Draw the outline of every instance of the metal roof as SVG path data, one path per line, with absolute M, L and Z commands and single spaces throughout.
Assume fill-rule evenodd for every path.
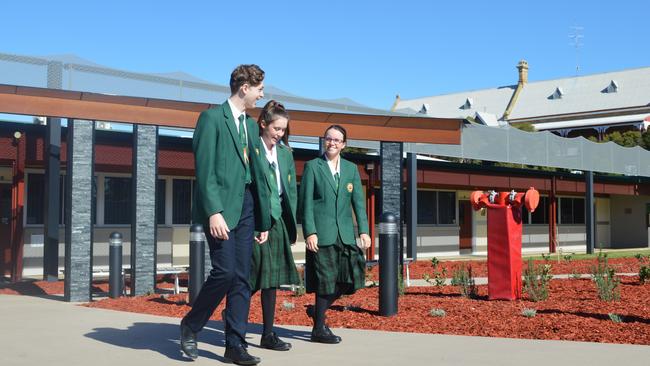
M 513 120 L 541 116 L 566 114 L 614 109 L 621 109 L 646 106 L 650 103 L 650 67 L 620 71 L 528 83 L 523 88 L 517 102 L 508 119 Z M 562 92 L 562 96 L 554 99 L 550 97 L 559 88 Z M 612 84 L 617 86 L 611 89 Z
M 606 110 L 624 110 L 650 106 L 650 67 L 644 67 L 619 71 L 525 83 L 508 119 L 511 122 L 536 119 L 542 117 L 576 114 L 586 114 Z M 499 118 L 503 115 L 516 88 L 515 84 L 494 88 L 459 92 L 450 94 L 399 100 L 396 104 L 395 111 L 414 114 L 426 107 L 426 115 L 441 117 L 475 117 L 477 112 L 491 113 Z M 571 127 L 570 121 L 565 121 L 564 127 Z M 468 109 L 468 99 L 471 103 Z
M 413 114 L 421 111 L 424 105 L 428 106 L 424 115 L 447 118 L 459 118 L 474 117 L 477 112 L 486 112 L 500 117 L 505 110 L 516 86 L 505 86 L 497 88 L 469 91 L 443 95 L 404 100 L 399 100 L 396 105 L 395 112 Z

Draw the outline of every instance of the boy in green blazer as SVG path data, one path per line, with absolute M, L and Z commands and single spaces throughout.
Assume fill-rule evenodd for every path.
M 291 348 L 291 344 L 281 340 L 273 330 L 277 290 L 281 285 L 296 284 L 300 282 L 290 246 L 296 241 L 296 218 L 297 192 L 295 176 L 295 166 L 291 149 L 288 144 L 289 115 L 282 104 L 272 100 L 263 107 L 258 120 L 261 150 L 255 152 L 262 158 L 256 160 L 262 164 L 261 171 L 266 171 L 265 178 L 269 199 L 268 203 L 272 224 L 266 244 L 254 246 L 251 269 L 250 283 L 253 291 L 261 290 L 261 297 L 263 321 L 263 329 L 260 346 L 271 350 L 286 351 Z
M 365 258 L 362 250 L 370 246 L 368 223 L 365 207 L 365 196 L 356 165 L 340 157 L 341 151 L 345 148 L 347 137 L 345 129 L 338 125 L 332 125 L 325 132 L 325 154 L 306 163 L 301 181 L 300 194 L 303 219 L 302 226 L 307 248 L 306 261 L 306 292 L 315 293 L 314 327 L 311 334 L 311 341 L 323 343 L 339 343 L 341 338 L 333 334 L 325 322 L 325 311 L 343 294 L 350 294 L 365 286 Z M 360 245 L 356 245 L 352 214 L 354 210 L 360 237 Z
M 246 114 L 246 110 L 254 108 L 257 101 L 263 97 L 264 73 L 257 65 L 240 65 L 232 72 L 230 80 L 231 97 L 220 106 L 201 112 L 193 137 L 193 148 L 195 161 L 197 190 L 195 194 L 193 208 L 193 221 L 204 226 L 209 249 L 212 268 L 190 310 L 181 322 L 181 347 L 185 354 L 194 359 L 198 357 L 196 334 L 203 328 L 223 298 L 227 296 L 225 336 L 226 349 L 224 357 L 237 364 L 252 365 L 259 363 L 260 359 L 247 353 L 246 332 L 250 301 L 250 291 L 249 282 L 251 256 L 254 240 L 261 244 L 266 240 L 270 223 L 267 208 L 268 196 L 265 189 L 257 189 L 263 173 L 258 170 L 259 164 L 253 163 L 258 157 L 250 152 L 259 149 L 259 132 L 256 122 Z M 254 230 L 260 231 L 259 235 L 254 238 Z

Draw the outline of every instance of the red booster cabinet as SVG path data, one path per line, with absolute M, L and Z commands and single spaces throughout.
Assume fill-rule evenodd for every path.
M 488 299 L 493 300 L 511 300 L 520 299 L 522 294 L 522 261 L 521 257 L 522 239 L 522 205 L 525 205 L 528 211 L 533 212 L 539 203 L 539 192 L 531 187 L 525 193 L 509 192 L 489 192 L 475 191 L 470 194 L 470 201 L 475 210 L 486 208 L 487 212 L 488 290 Z

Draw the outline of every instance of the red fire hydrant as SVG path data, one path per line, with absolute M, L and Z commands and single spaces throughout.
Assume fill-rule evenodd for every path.
M 539 202 L 539 192 L 531 187 L 526 193 L 506 192 L 489 192 L 475 191 L 471 193 L 470 200 L 474 209 L 478 210 L 484 207 L 487 208 L 488 256 L 488 299 L 493 300 L 513 300 L 521 298 L 522 288 L 522 262 L 521 258 L 522 224 L 522 211 L 521 206 L 525 205 L 530 212 L 534 212 Z

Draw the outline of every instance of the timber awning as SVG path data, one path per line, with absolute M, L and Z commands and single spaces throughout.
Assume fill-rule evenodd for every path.
M 199 113 L 213 104 L 138 97 L 119 96 L 93 93 L 0 84 L 0 113 L 131 123 L 194 129 Z M 339 124 L 347 128 L 350 138 L 362 140 L 409 142 L 441 144 L 460 144 L 462 119 L 400 116 L 395 114 L 377 115 L 291 110 L 291 131 L 293 135 L 310 136 L 321 136 L 326 128 L 332 124 Z M 251 113 L 257 117 L 259 108 Z
M 121 96 L 0 84 L 0 113 L 16 114 L 144 124 L 171 127 L 194 128 L 199 114 L 204 110 L 215 105 L 206 103 L 185 102 L 172 100 Z M 346 128 L 351 138 L 362 140 L 411 142 L 441 144 L 460 144 L 461 119 L 445 118 L 409 117 L 392 114 L 380 115 L 302 111 L 291 110 L 291 134 L 303 136 L 321 136 L 327 127 L 332 124 L 340 124 Z M 257 117 L 259 108 L 251 113 Z

